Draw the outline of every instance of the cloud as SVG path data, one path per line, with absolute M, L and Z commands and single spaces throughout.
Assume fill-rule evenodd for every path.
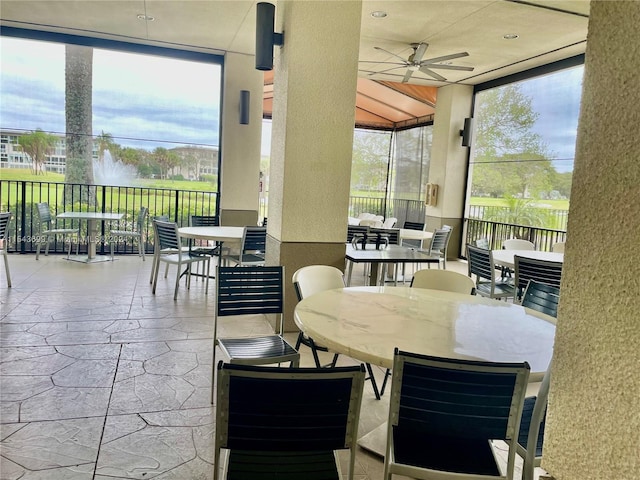
M 221 65 L 95 49 L 93 75 L 93 134 L 98 135 L 103 132 L 111 134 L 116 142 L 124 146 L 152 149 L 158 146 L 169 148 L 180 145 L 200 144 L 214 146 L 219 146 L 219 130 Z M 65 133 L 64 48 L 56 44 L 15 39 L 5 42 L 3 37 L 0 99 L 1 109 L 0 126 L 4 129 L 42 130 L 59 133 Z

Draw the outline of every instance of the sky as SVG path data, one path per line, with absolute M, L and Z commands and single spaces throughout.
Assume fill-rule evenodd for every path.
M 573 160 L 575 156 L 575 146 L 584 68 L 580 66 L 521 82 L 522 92 L 532 98 L 533 109 L 540 114 L 533 129 L 543 138 L 553 156 L 556 170 L 564 172 L 573 170 Z
M 119 145 L 152 149 L 159 146 L 169 148 L 179 145 L 196 145 L 218 146 L 221 74 L 221 66 L 168 58 L 95 49 L 93 61 L 93 134 L 98 135 L 103 132 L 111 134 Z M 58 133 L 65 133 L 65 61 L 64 45 L 37 41 L 0 37 L 0 128 L 7 129 L 41 130 Z M 24 54 L 26 44 L 30 55 Z
M 171 148 L 181 145 L 218 146 L 221 75 L 221 66 L 168 58 L 95 49 L 93 73 L 93 133 L 97 136 L 103 132 L 111 134 L 119 145 L 150 149 L 157 147 Z M 5 129 L 43 130 L 63 134 L 65 130 L 64 95 L 64 46 L 60 44 L 0 36 L 0 128 Z M 540 115 L 533 130 L 542 136 L 555 159 L 554 164 L 559 171 L 572 171 L 583 67 L 531 79 L 521 83 L 523 92 L 531 96 L 534 108 Z M 264 121 L 261 154 L 270 155 L 271 122 Z

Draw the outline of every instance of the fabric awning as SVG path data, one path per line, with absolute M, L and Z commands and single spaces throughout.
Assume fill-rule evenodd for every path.
M 360 128 L 391 130 L 432 123 L 435 110 L 437 91 L 436 87 L 384 81 L 377 81 L 364 78 L 358 78 L 356 100 L 355 126 Z M 273 71 L 266 71 L 265 76 L 263 98 L 263 118 L 271 118 L 273 106 Z

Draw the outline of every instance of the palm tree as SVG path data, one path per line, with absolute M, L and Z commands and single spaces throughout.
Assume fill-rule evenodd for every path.
M 66 124 L 66 168 L 65 183 L 70 184 L 81 184 L 65 190 L 65 200 L 92 204 L 95 200 L 95 189 L 88 186 L 94 184 L 92 153 L 92 72 L 93 48 L 77 45 L 67 44 L 65 54 L 65 102 Z
M 21 135 L 18 140 L 18 144 L 22 147 L 23 151 L 32 159 L 35 174 L 44 174 L 44 170 L 43 166 L 47 159 L 47 155 L 56 144 L 58 142 L 58 138 L 54 135 L 49 134 L 40 129 L 36 129 L 36 130 L 28 134 Z
M 98 160 L 103 162 L 104 158 L 104 152 L 108 150 L 112 155 L 116 153 L 116 149 L 118 148 L 117 144 L 114 142 L 113 137 L 110 133 L 106 133 L 102 130 L 101 134 L 96 137 L 96 141 L 98 142 Z

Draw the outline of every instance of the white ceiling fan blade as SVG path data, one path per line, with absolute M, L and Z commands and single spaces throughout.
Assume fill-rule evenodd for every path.
M 406 66 L 406 61 L 405 63 L 395 62 L 390 62 L 372 61 L 359 61 L 359 63 L 365 63 L 384 64 L 397 65 Z
M 413 58 L 413 62 L 415 63 L 419 63 L 423 57 L 426 52 L 428 45 L 427 43 L 420 43 L 417 47 L 414 54 Z
M 372 72 L 371 74 L 380 74 L 388 72 L 394 70 L 402 68 L 406 68 L 403 66 L 398 67 L 390 68 L 388 69 L 376 72 Z
M 441 62 L 458 58 L 469 56 L 468 52 L 460 52 L 460 53 L 445 55 L 446 56 L 436 57 L 432 58 L 421 61 L 421 65 L 427 65 Z
M 432 77 L 437 80 L 442 81 L 446 81 L 446 78 L 444 77 L 424 66 L 421 66 L 419 70 L 423 73 Z
M 404 83 L 408 82 L 411 77 L 413 73 L 413 70 L 409 69 L 406 72 L 402 81 L 402 83 Z
M 408 63 L 405 59 L 401 57 L 382 48 L 378 47 L 374 47 L 374 49 L 379 50 L 395 57 L 401 60 L 403 65 L 407 65 Z
M 461 66 L 449 65 L 431 64 L 427 64 L 429 65 L 424 65 L 432 69 L 444 69 L 448 70 L 467 71 L 473 71 L 475 67 Z

